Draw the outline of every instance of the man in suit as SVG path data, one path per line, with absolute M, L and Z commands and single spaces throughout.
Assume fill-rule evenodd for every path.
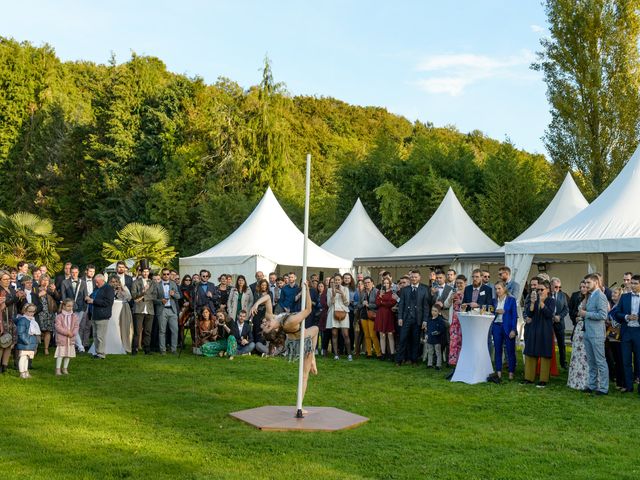
M 446 272 L 446 284 L 452 287 L 453 288 L 455 288 L 455 283 L 457 275 L 457 271 L 451 268 Z
M 633 359 L 637 361 L 640 357 L 640 275 L 632 275 L 628 285 L 632 291 L 622 295 L 616 309 L 616 320 L 621 324 L 620 335 L 625 381 L 625 386 L 624 393 L 632 393 L 634 388 L 633 365 Z M 640 387 L 638 391 L 640 394 Z
M 132 355 L 136 355 L 141 346 L 144 350 L 145 354 L 151 354 L 151 338 L 155 308 L 155 301 L 157 298 L 158 291 L 153 281 L 149 278 L 150 270 L 147 265 L 141 271 L 141 276 L 133 282 L 131 292 L 134 303 L 134 308 L 133 312 L 134 318 L 134 333 L 132 349 Z
M 442 356 L 444 363 L 448 362 L 448 348 L 450 341 L 449 329 L 450 325 L 449 320 L 449 308 L 445 308 L 444 303 L 454 289 L 454 285 L 447 283 L 447 279 L 443 270 L 440 269 L 436 271 L 436 280 L 432 286 L 432 297 L 435 301 L 434 305 L 440 308 L 440 313 L 444 319 L 446 327 L 445 331 L 442 337 L 442 343 L 441 347 L 442 351 Z
M 462 305 L 466 312 L 474 308 L 482 308 L 483 306 L 487 308 L 493 304 L 492 289 L 488 286 L 483 284 L 482 272 L 479 268 L 472 271 L 472 284 L 465 287 Z
M 62 301 L 69 299 L 74 300 L 73 310 L 79 321 L 80 325 L 84 325 L 87 306 L 85 299 L 87 295 L 85 284 L 81 280 L 79 277 L 79 267 L 76 265 L 72 265 L 69 269 L 70 276 L 62 281 L 61 288 Z M 79 352 L 84 352 L 85 348 L 79 328 L 78 334 L 76 336 L 75 345 Z
M 255 280 L 257 280 L 248 287 L 252 290 L 253 298 L 256 298 L 256 290 L 258 282 L 264 278 L 264 273 L 261 271 L 257 271 L 255 274 Z
M 64 266 L 63 272 L 59 273 L 54 279 L 54 283 L 58 292 L 62 292 L 63 288 L 63 282 L 71 277 L 71 273 L 72 263 L 67 261 Z
M 418 354 L 420 329 L 426 329 L 427 321 L 430 316 L 430 309 L 432 301 L 430 291 L 426 285 L 420 283 L 421 276 L 419 271 L 413 270 L 410 275 L 410 284 L 406 287 L 400 290 L 400 298 L 398 306 L 398 324 L 400 328 L 400 336 L 396 359 L 396 365 L 399 366 L 404 362 L 409 361 L 414 365 L 416 365 Z
M 90 346 L 90 338 L 93 330 L 92 321 L 92 313 L 93 309 L 85 302 L 85 310 L 81 324 L 80 322 L 79 335 L 85 350 L 88 350 Z M 85 275 L 81 279 L 81 287 L 85 297 L 92 295 L 96 287 L 95 278 L 95 265 L 90 264 L 85 267 Z
M 512 296 L 516 299 L 516 303 L 519 304 L 521 291 L 520 286 L 516 281 L 512 279 L 511 274 L 511 269 L 507 266 L 501 266 L 498 270 L 499 279 L 503 281 L 506 285 L 508 294 Z
M 609 374 L 604 351 L 605 337 L 605 328 L 604 323 L 608 316 L 609 303 L 601 288 L 597 274 L 590 274 L 585 277 L 587 288 L 590 293 L 585 309 L 579 308 L 578 316 L 584 319 L 585 330 L 584 341 L 589 371 L 588 385 L 584 392 L 600 395 L 608 395 Z
M 197 313 L 200 313 L 205 306 L 209 308 L 212 314 L 216 313 L 215 305 L 219 300 L 219 292 L 217 288 L 213 283 L 209 281 L 211 275 L 208 270 L 202 269 L 199 274 L 200 280 L 194 287 L 194 305 Z
M 555 301 L 555 310 L 553 324 L 554 333 L 556 338 L 556 342 L 558 346 L 560 363 L 561 367 L 565 369 L 567 368 L 566 359 L 565 336 L 565 323 L 564 319 L 569 312 L 567 295 L 561 290 L 561 280 L 554 276 L 551 280 L 551 284 L 552 288 L 551 293 L 552 297 Z
M 95 290 L 90 294 L 84 298 L 90 309 L 93 327 L 93 334 L 96 350 L 93 358 L 102 359 L 106 358 L 105 346 L 106 336 L 109 320 L 112 314 L 112 308 L 115 298 L 115 292 L 113 288 L 105 282 L 105 277 L 101 274 L 97 274 L 93 280 L 95 280 Z
M 175 354 L 177 350 L 178 334 L 178 307 L 177 302 L 181 297 L 179 289 L 175 282 L 170 279 L 170 270 L 166 268 L 161 271 L 161 281 L 157 285 L 157 298 L 159 298 L 161 303 L 160 307 L 159 324 L 159 347 L 161 356 L 166 354 L 166 331 L 168 325 L 171 337 L 171 353 Z
M 487 286 L 490 288 L 491 292 L 492 299 L 495 298 L 495 292 L 493 284 L 490 283 L 491 275 L 489 271 L 487 270 L 483 270 L 481 271 L 482 279 L 482 284 Z
M 237 351 L 238 355 L 250 354 L 254 350 L 255 346 L 252 330 L 248 322 L 246 322 L 247 313 L 245 310 L 241 310 L 238 315 L 237 321 L 231 323 L 231 333 L 235 338 L 237 342 Z
M 269 290 L 271 298 L 272 303 L 272 307 L 274 307 L 276 303 L 276 299 L 278 299 L 280 290 L 277 284 L 277 274 L 274 272 L 270 272 L 268 278 L 269 286 Z M 256 299 L 255 295 L 253 299 Z
M 125 262 L 119 260 L 116 265 L 116 275 L 119 277 L 121 285 L 126 286 L 130 293 L 133 285 L 133 278 L 129 275 L 125 274 L 127 269 Z

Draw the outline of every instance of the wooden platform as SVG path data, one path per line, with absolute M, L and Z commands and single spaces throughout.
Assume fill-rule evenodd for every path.
M 262 407 L 230 413 L 231 416 L 262 430 L 269 431 L 334 431 L 354 428 L 368 421 L 368 418 L 339 409 L 331 407 L 304 407 L 308 411 L 302 419 L 295 418 L 296 410 L 295 406 L 264 406 Z

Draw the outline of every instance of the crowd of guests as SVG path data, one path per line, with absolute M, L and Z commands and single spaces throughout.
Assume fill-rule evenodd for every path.
M 488 334 L 495 367 L 494 381 L 501 381 L 505 364 L 509 380 L 514 379 L 517 361 L 516 344 L 523 341 L 524 382 L 543 388 L 557 371 L 556 356 L 562 369 L 568 369 L 568 386 L 598 395 L 608 394 L 610 378 L 621 392 L 632 392 L 640 377 L 640 276 L 625 272 L 623 286 L 609 291 L 598 273 L 587 275 L 573 294 L 563 293 L 561 280 L 541 274 L 529 280 L 522 293 L 509 268 L 503 265 L 494 284 L 487 270 L 473 270 L 470 280 L 452 269 L 431 271 L 424 281 L 417 269 L 395 281 L 389 272 L 380 272 L 377 278 L 346 273 L 320 279 L 315 273 L 309 279 L 311 309 L 305 320 L 305 327 L 318 329 L 317 354 L 350 361 L 361 356 L 394 362 L 398 366 L 419 364 L 420 360 L 436 370 L 457 365 L 463 341 L 458 313 L 478 309 L 495 316 Z M 116 271 L 108 280 L 89 264 L 81 277 L 79 268 L 67 262 L 63 272 L 52 278 L 44 265 L 36 268 L 21 261 L 16 267 L 0 271 L 0 334 L 1 372 L 6 372 L 12 358 L 22 377 L 28 379 L 30 363 L 41 345 L 45 356 L 55 342 L 56 375 L 67 375 L 70 358 L 89 349 L 93 338 L 92 355 L 97 359 L 105 359 L 105 334 L 115 300 L 123 305 L 118 321 L 124 350 L 130 354 L 177 353 L 189 335 L 194 355 L 229 357 L 254 354 L 266 356 L 293 355 L 285 347 L 284 337 L 264 333 L 267 315 L 292 314 L 301 311 L 302 288 L 296 274 L 256 273 L 251 285 L 243 275 L 220 275 L 215 283 L 207 270 L 180 278 L 177 271 L 164 269 L 154 275 L 144 262 L 132 276 L 123 262 L 116 264 Z M 568 365 L 565 343 L 565 319 L 568 315 L 573 324 L 571 361 Z

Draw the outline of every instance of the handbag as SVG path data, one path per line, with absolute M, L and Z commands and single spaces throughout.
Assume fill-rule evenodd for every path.
M 346 317 L 347 312 L 334 310 L 334 320 L 339 321 L 343 321 Z
M 367 318 L 370 320 L 375 320 L 376 316 L 376 311 L 366 308 L 367 314 Z

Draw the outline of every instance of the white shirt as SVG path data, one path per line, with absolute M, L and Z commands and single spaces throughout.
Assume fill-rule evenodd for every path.
M 143 288 L 146 287 L 147 287 L 149 281 L 150 280 L 142 278 L 143 284 Z M 147 306 L 145 302 L 144 307 L 142 314 L 148 315 Z
M 640 311 L 640 295 L 632 293 L 631 300 L 631 311 L 635 313 L 637 316 L 639 309 Z M 638 320 L 634 320 L 636 321 L 629 321 L 627 322 L 627 326 L 632 327 L 640 327 L 640 324 Z
M 496 309 L 499 310 L 504 310 L 504 305 L 506 301 L 507 296 L 503 297 L 505 298 L 499 299 L 498 300 L 498 301 Z M 503 314 L 498 314 L 495 319 L 495 323 L 502 323 L 503 319 Z
M 26 289 L 24 290 L 25 296 L 27 303 L 33 303 L 32 300 L 32 291 L 30 290 L 26 290 Z
M 163 289 L 164 293 L 164 298 L 167 299 L 167 303 L 165 304 L 165 308 L 170 308 L 171 306 L 171 299 L 169 294 L 170 286 L 169 282 L 162 282 Z
M 86 281 L 87 295 L 90 297 L 93 292 L 94 288 L 93 284 L 93 280 L 87 278 Z

